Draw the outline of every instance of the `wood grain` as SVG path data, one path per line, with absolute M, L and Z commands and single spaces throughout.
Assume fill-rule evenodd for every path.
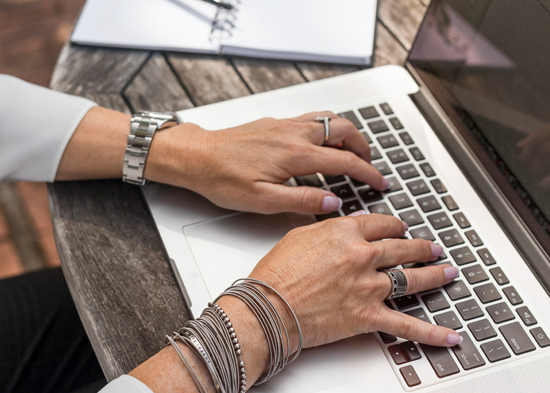
M 304 78 L 292 62 L 284 61 L 242 58 L 233 58 L 232 60 L 235 67 L 249 88 L 253 93 L 257 93 L 294 85 L 305 82 Z
M 385 26 L 397 39 L 401 43 L 405 49 L 410 50 L 413 41 L 426 9 L 425 5 L 418 0 L 385 0 L 379 2 L 379 19 Z
M 395 65 L 404 65 L 408 52 L 403 47 L 387 29 L 382 23 L 378 22 L 377 25 L 377 35 L 375 51 L 375 59 L 374 66 L 380 66 L 392 64 Z

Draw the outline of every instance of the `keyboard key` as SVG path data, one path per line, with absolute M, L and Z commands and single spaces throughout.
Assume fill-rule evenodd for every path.
M 413 204 L 409 197 L 408 198 L 407 194 L 403 193 L 398 195 L 390 196 L 389 199 L 395 209 L 398 210 L 409 207 L 413 206 Z
M 458 367 L 449 352 L 447 348 L 441 347 L 437 347 L 421 344 L 420 345 L 430 364 L 439 378 L 442 378 L 459 373 L 460 371 Z
M 488 250 L 489 249 L 484 248 L 477 251 L 478 254 L 484 263 L 488 266 L 495 264 L 496 264 L 496 262 L 491 254 Z
M 487 307 L 486 309 L 489 314 L 495 323 L 500 323 L 511 320 L 515 319 L 515 317 L 510 309 L 506 303 L 503 302 L 498 304 Z
M 362 123 L 359 120 L 353 111 L 346 111 L 348 112 L 344 112 L 337 115 L 340 117 L 345 118 L 351 121 L 354 126 L 358 129 L 362 129 L 363 127 Z
M 393 335 L 382 332 L 378 332 L 383 342 L 387 344 L 390 343 L 397 341 L 397 337 Z
M 509 280 L 500 267 L 496 267 L 489 270 L 496 282 L 500 285 L 504 285 L 509 283 Z
M 511 357 L 511 355 L 505 346 L 502 340 L 498 339 L 481 345 L 481 348 L 487 357 L 490 362 L 493 363 L 501 360 L 506 359 Z
M 394 113 L 390 106 L 386 103 L 382 103 L 381 105 L 380 103 L 380 108 L 381 108 L 385 115 L 390 115 Z
M 416 161 L 420 161 L 425 159 L 425 158 L 419 149 L 415 147 L 409 149 L 410 153 L 412 154 Z
M 347 199 L 353 198 L 356 196 L 355 195 L 351 188 L 349 184 L 344 184 L 342 185 L 333 187 L 329 190 L 332 192 L 337 196 L 344 200 Z
M 390 209 L 388 205 L 385 203 L 379 203 L 374 205 L 368 206 L 369 212 L 374 213 L 386 215 L 393 216 L 393 214 Z
M 324 186 L 323 185 L 317 174 L 313 174 L 311 175 L 310 175 L 295 177 L 296 181 L 300 186 L 320 187 Z
M 408 386 L 413 387 L 421 384 L 421 381 L 418 376 L 413 367 L 413 366 L 409 365 L 400 369 L 400 372 Z
M 326 183 L 330 185 L 338 183 L 345 182 L 346 180 L 345 176 L 343 175 L 323 175 L 324 178 Z
M 397 365 L 402 364 L 408 362 L 408 360 L 405 356 L 405 354 L 402 349 L 400 345 L 392 345 L 387 348 L 390 354 L 394 361 Z
M 443 212 L 439 213 L 433 214 L 427 217 L 432 225 L 436 230 L 451 226 L 452 224 L 446 213 Z M 418 201 L 420 202 L 420 198 Z
M 447 191 L 446 187 L 443 184 L 440 179 L 435 179 L 430 181 L 435 190 L 438 194 L 446 193 Z
M 391 135 L 387 135 L 376 138 L 379 143 L 384 149 L 400 145 L 396 138 L 393 135 L 389 134 Z
M 411 236 L 415 239 L 423 239 L 432 241 L 436 240 L 429 228 L 425 226 L 420 228 L 410 230 L 410 232 Z
M 418 300 L 415 295 L 407 295 L 396 298 L 393 299 L 398 309 L 401 310 L 412 307 L 417 306 L 420 304 Z
M 421 166 L 420 167 L 424 173 L 426 177 L 432 177 L 436 175 L 429 163 L 423 163 L 419 165 Z
M 402 221 L 405 221 L 409 226 L 410 227 L 424 223 L 424 221 L 422 217 L 418 212 L 418 211 L 414 209 L 409 211 L 398 214 Z
M 479 264 L 464 268 L 462 270 L 463 277 L 464 275 L 470 284 L 475 284 L 484 281 L 488 280 L 489 278 L 483 269 L 480 264 Z
M 462 280 L 458 280 L 450 283 L 444 286 L 444 288 L 451 300 L 457 300 L 471 296 L 471 293 L 468 288 Z
M 413 164 L 409 164 L 407 165 L 401 166 L 396 168 L 402 179 L 406 180 L 411 178 L 418 177 L 419 175 L 418 171 L 416 169 Z
M 499 329 L 502 334 L 514 353 L 518 355 L 532 351 L 536 349 L 536 348 L 530 339 L 521 326 L 519 322 L 515 322 L 501 327 Z
M 402 162 L 409 161 L 409 157 L 408 157 L 403 149 L 399 149 L 387 152 L 388 157 L 393 164 L 397 164 Z
M 389 131 L 389 129 L 387 125 L 384 121 L 385 120 L 379 120 L 367 123 L 371 131 L 375 134 L 382 132 Z
M 371 148 L 371 161 L 374 161 L 382 158 L 382 156 L 380 152 L 377 147 L 373 146 Z
M 410 341 L 407 341 L 400 344 L 402 350 L 409 361 L 414 361 L 422 358 L 422 356 L 419 351 L 414 342 Z
M 367 143 L 372 144 L 373 142 L 371 138 L 368 134 L 367 132 L 361 132 L 361 133 L 367 142 Z
M 375 169 L 379 171 L 383 176 L 388 175 L 392 173 L 391 169 L 389 167 L 386 162 L 382 161 L 382 162 L 372 164 Z
M 430 192 L 430 191 L 427 185 L 424 181 L 425 180 L 419 180 L 407 183 L 407 186 L 411 192 L 413 196 L 415 196 L 423 194 Z
M 354 200 L 343 203 L 342 207 L 342 211 L 343 211 L 345 215 L 348 215 L 364 209 L 358 200 L 354 199 Z
M 450 251 L 450 253 L 457 265 L 461 266 L 476 261 L 476 258 L 469 248 L 469 247 L 465 246 L 467 247 L 461 247 L 457 249 Z
M 469 222 L 463 213 L 457 213 L 453 215 L 454 218 L 458 224 L 462 229 L 467 228 L 471 226 Z
M 470 230 L 470 231 L 465 232 L 465 234 L 468 239 L 472 245 L 472 246 L 477 247 L 483 245 L 483 243 L 477 234 L 478 233 L 474 230 Z
M 456 304 L 456 307 L 459 312 L 464 320 L 470 320 L 484 315 L 483 311 L 478 304 L 476 300 L 472 299 L 461 303 Z
M 366 183 L 359 181 L 358 181 L 354 179 L 350 179 L 355 187 L 357 188 L 361 187 L 366 186 Z
M 530 331 L 540 347 L 543 348 L 549 346 L 550 346 L 550 340 L 546 334 L 541 327 L 536 327 L 538 328 L 531 329 Z
M 467 332 L 461 332 L 459 333 L 463 338 L 463 342 L 459 345 L 455 346 L 451 348 L 464 369 L 464 370 L 468 370 L 476 368 L 482 366 L 486 364 L 481 354 L 477 349 Z
M 452 247 L 456 245 L 463 244 L 464 242 L 463 238 L 461 236 L 457 230 L 453 229 L 451 230 L 450 230 L 439 233 L 439 235 L 441 239 L 446 247 Z
M 432 293 L 428 294 L 422 297 L 422 299 L 430 312 L 435 312 L 451 307 L 441 291 Z
M 492 282 L 487 284 L 483 285 L 473 288 L 481 302 L 485 304 L 498 300 L 502 299 L 502 297 Z
M 371 203 L 377 201 L 384 199 L 383 198 L 380 192 L 371 188 L 370 186 L 367 187 L 357 191 L 359 195 L 362 199 L 365 204 Z
M 462 325 L 458 317 L 454 312 L 455 311 L 449 311 L 444 313 L 436 315 L 434 317 L 435 322 L 439 325 L 445 327 L 455 330 L 463 328 L 462 327 Z
M 378 117 L 380 116 L 378 112 L 374 106 L 370 106 L 368 107 L 367 107 L 359 109 L 359 111 L 362 116 L 365 120 L 373 118 Z
M 405 145 L 409 145 L 414 144 L 414 142 L 412 138 L 410 136 L 408 132 L 400 132 L 399 135 Z
M 458 206 L 454 200 L 450 195 L 448 195 L 441 198 L 444 203 L 448 209 L 448 210 L 453 211 L 458 209 Z
M 425 322 L 431 323 L 431 321 L 426 313 L 423 308 L 418 308 L 408 311 L 405 312 L 405 313 L 418 319 Z
M 398 191 L 403 190 L 403 188 L 399 182 L 395 177 L 394 177 L 387 178 L 388 182 L 389 182 L 390 186 L 388 190 L 384 191 L 386 193 L 390 193 Z
M 526 326 L 531 326 L 538 323 L 537 322 L 537 321 L 532 314 L 529 309 L 525 306 L 516 309 L 516 311 Z
M 417 202 L 421 208 L 425 213 L 440 209 L 441 209 L 441 206 L 435 198 L 435 197 L 430 195 L 430 196 L 425 197 L 421 198 L 418 199 Z M 446 222 L 450 222 L 451 221 L 447 218 Z M 442 214 L 446 217 L 444 213 Z M 444 225 L 447 226 L 449 225 Z
M 389 120 L 395 130 L 399 130 L 404 128 L 404 127 L 401 122 L 400 122 L 398 118 L 394 117 L 393 117 L 389 119 Z
M 336 212 L 332 212 L 328 214 L 318 215 L 315 216 L 318 222 L 319 221 L 323 221 L 329 219 L 340 217 L 340 214 L 337 210 Z
M 468 324 L 468 327 L 473 335 L 477 341 L 482 341 L 489 338 L 495 337 L 497 334 L 495 330 L 488 319 L 483 319 L 478 321 Z
M 517 293 L 514 287 L 512 286 L 510 287 L 504 288 L 503 291 L 512 305 L 517 305 L 523 303 L 523 301 L 521 297 Z

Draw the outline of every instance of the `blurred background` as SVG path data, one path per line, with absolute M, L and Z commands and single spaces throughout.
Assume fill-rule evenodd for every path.
M 0 73 L 12 75 L 42 86 L 48 86 L 58 56 L 64 43 L 70 35 L 73 25 L 85 0 L 0 0 Z M 53 235 L 45 183 L 21 183 L 0 183 L 0 279 L 45 267 L 60 265 Z

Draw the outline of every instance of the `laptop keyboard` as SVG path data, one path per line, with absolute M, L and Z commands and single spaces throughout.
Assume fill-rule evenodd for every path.
M 369 212 L 396 216 L 410 225 L 407 237 L 431 240 L 444 247 L 444 253 L 436 262 L 405 264 L 403 268 L 414 268 L 438 264 L 457 265 L 461 271 L 459 278 L 442 288 L 386 301 L 386 306 L 427 322 L 457 330 L 464 339 L 462 344 L 449 349 L 414 343 L 379 331 L 382 346 L 394 364 L 397 376 L 408 387 L 422 387 L 433 383 L 433 375 L 441 379 L 470 370 L 479 368 L 549 346 L 550 340 L 514 287 L 506 274 L 483 241 L 483 235 L 472 228 L 467 212 L 462 211 L 402 123 L 388 102 L 379 104 L 344 112 L 338 115 L 351 121 L 362 133 L 371 146 L 372 165 L 389 179 L 391 187 L 387 192 L 380 192 L 363 183 L 342 175 L 332 176 L 318 174 L 296 177 L 297 184 L 330 190 L 344 201 L 341 211 L 315 217 L 319 221 L 350 214 L 363 209 Z M 420 379 L 415 366 L 428 360 L 434 373 Z

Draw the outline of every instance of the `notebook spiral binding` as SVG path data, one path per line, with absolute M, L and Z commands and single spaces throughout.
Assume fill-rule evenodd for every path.
M 232 10 L 228 10 L 221 7 L 218 7 L 214 21 L 212 23 L 212 27 L 210 35 L 210 41 L 216 40 L 226 36 L 232 37 L 232 32 L 235 27 L 237 18 L 237 14 L 239 10 L 242 0 L 225 0 L 224 2 L 232 5 L 235 8 Z

